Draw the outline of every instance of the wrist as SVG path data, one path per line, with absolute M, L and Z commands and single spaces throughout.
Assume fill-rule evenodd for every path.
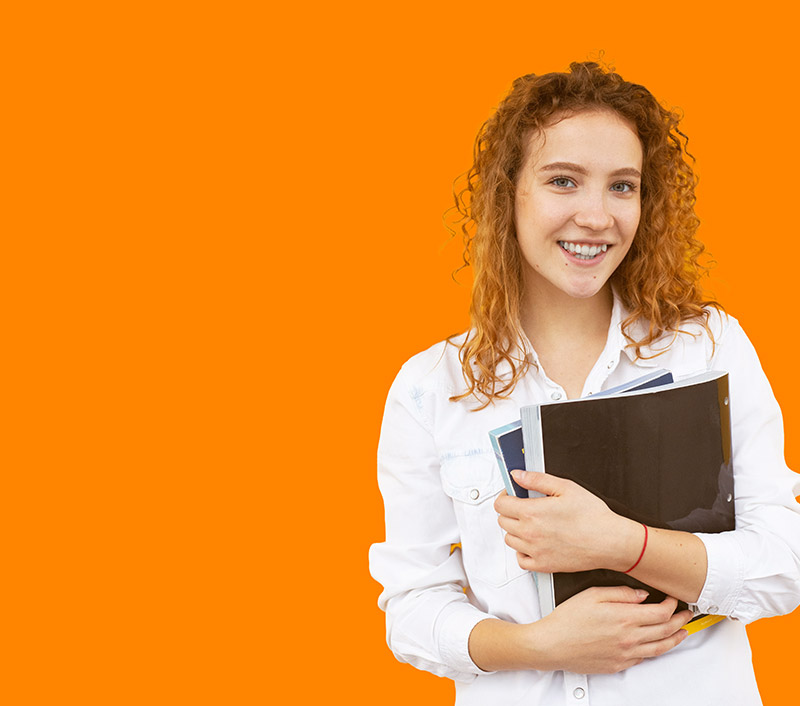
M 545 619 L 526 624 L 518 624 L 491 618 L 477 623 L 470 634 L 468 646 L 470 657 L 475 665 L 484 672 L 533 669 L 540 670 L 552 670 L 554 659 L 550 646 L 548 625 Z
M 645 531 L 643 524 L 620 516 L 620 522 L 612 540 L 609 543 L 609 549 L 612 553 L 610 559 L 609 564 L 606 568 L 625 573 L 629 571 L 640 561 L 645 540 Z
M 558 639 L 559 627 L 554 621 L 553 613 L 525 626 L 527 628 L 525 646 L 531 668 L 541 671 L 556 671 L 564 669 L 560 652 Z

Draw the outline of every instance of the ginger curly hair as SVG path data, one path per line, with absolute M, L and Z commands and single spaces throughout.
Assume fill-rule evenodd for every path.
M 566 73 L 531 74 L 518 78 L 491 118 L 482 125 L 475 142 L 473 167 L 466 173 L 466 187 L 454 189 L 455 209 L 461 216 L 456 222 L 465 240 L 464 266 L 474 266 L 470 331 L 459 350 L 467 392 L 453 397 L 454 401 L 473 395 L 484 400 L 479 410 L 497 398 L 507 398 L 530 365 L 521 349 L 519 315 L 523 292 L 521 257 L 516 237 L 514 207 L 516 182 L 530 137 L 567 115 L 586 110 L 612 110 L 635 126 L 643 147 L 640 224 L 629 252 L 610 279 L 630 315 L 623 323 L 621 330 L 639 357 L 645 358 L 641 348 L 653 343 L 666 332 L 678 332 L 682 321 L 699 320 L 711 334 L 708 323 L 710 307 L 721 309 L 720 304 L 704 297 L 698 281 L 708 268 L 699 262 L 705 247 L 695 236 L 700 222 L 694 212 L 696 176 L 686 157 L 687 137 L 678 129 L 680 115 L 663 107 L 645 87 L 625 81 L 618 73 L 595 62 L 574 62 Z M 636 341 L 629 334 L 630 326 L 639 319 L 648 323 L 647 334 Z M 498 374 L 501 363 L 510 365 L 510 373 Z

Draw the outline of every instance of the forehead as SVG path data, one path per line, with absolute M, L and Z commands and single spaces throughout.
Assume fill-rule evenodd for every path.
M 607 168 L 634 167 L 641 170 L 643 157 L 642 145 L 634 125 L 615 112 L 603 110 L 599 111 L 587 111 L 561 117 L 544 129 L 529 136 L 525 145 L 525 164 L 534 168 L 553 162 L 571 162 L 588 167 Z

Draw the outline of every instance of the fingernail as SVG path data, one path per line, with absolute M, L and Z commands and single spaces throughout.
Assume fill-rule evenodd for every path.
M 640 589 L 636 589 L 636 596 L 641 600 L 642 600 L 646 599 L 649 595 L 649 593 L 645 591 Z
M 526 472 L 521 470 L 517 469 L 512 471 L 511 470 L 511 475 L 516 479 L 521 477 Z

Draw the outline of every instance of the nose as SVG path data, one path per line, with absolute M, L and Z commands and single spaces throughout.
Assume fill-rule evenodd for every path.
M 606 230 L 612 227 L 614 223 L 614 219 L 608 208 L 605 193 L 586 193 L 584 198 L 580 202 L 579 207 L 574 217 L 576 225 L 595 231 L 601 231 Z

